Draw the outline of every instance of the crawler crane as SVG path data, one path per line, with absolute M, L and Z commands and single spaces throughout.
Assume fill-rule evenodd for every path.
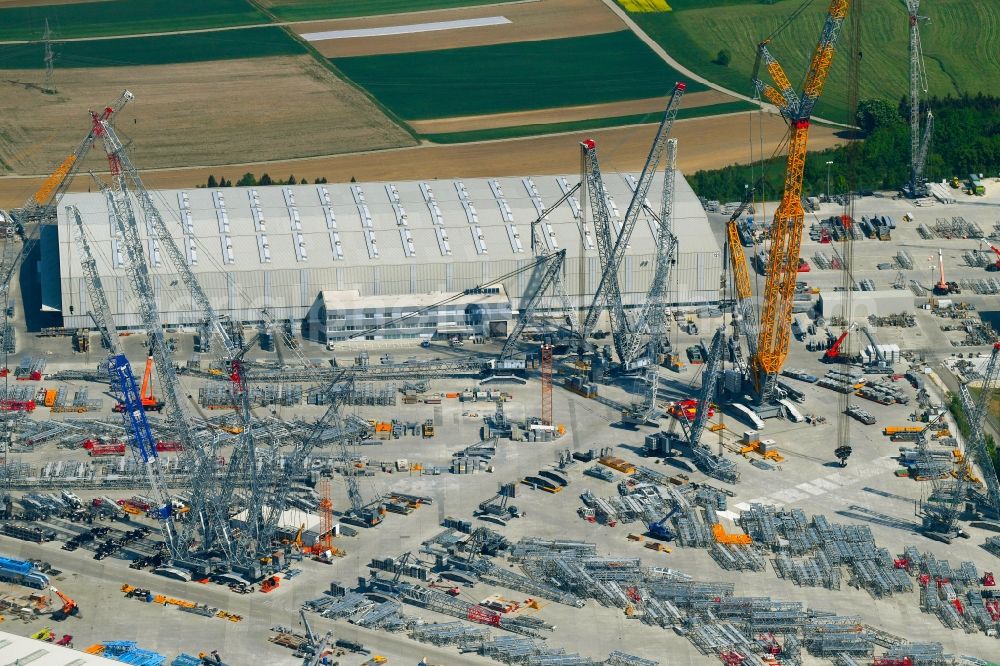
M 79 614 L 79 608 L 77 603 L 71 598 L 54 587 L 50 587 L 51 591 L 56 594 L 63 603 L 62 607 L 53 613 L 52 619 L 56 620 L 60 620 Z
M 831 0 L 823 29 L 810 63 L 801 94 L 795 91 L 783 69 L 768 49 L 771 37 L 759 44 L 753 79 L 760 94 L 774 104 L 789 124 L 790 137 L 782 197 L 774 217 L 757 349 L 751 360 L 750 374 L 758 401 L 764 404 L 773 402 L 777 379 L 788 353 L 790 329 L 804 222 L 804 210 L 802 204 L 802 188 L 811 116 L 827 78 L 840 31 L 852 0 Z M 764 83 L 759 77 L 762 64 L 766 68 L 776 87 Z

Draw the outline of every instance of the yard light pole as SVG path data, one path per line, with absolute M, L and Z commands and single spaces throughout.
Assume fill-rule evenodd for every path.
M 831 170 L 831 166 L 835 163 L 831 160 L 826 162 L 827 168 L 827 183 L 826 192 L 827 200 L 830 201 L 830 188 Z

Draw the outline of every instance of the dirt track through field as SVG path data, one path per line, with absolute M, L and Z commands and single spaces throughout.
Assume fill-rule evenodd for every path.
M 205 182 L 210 174 L 236 180 L 245 172 L 284 177 L 288 172 L 312 180 L 320 176 L 336 182 L 346 182 L 353 177 L 360 181 L 397 180 L 572 173 L 579 171 L 579 140 L 592 137 L 598 142 L 603 170 L 608 171 L 639 171 L 646 157 L 656 125 L 635 126 L 503 141 L 453 145 L 431 145 L 375 152 L 217 167 L 182 168 L 144 172 L 143 177 L 148 186 L 156 188 L 188 188 Z M 742 113 L 725 116 L 677 121 L 672 134 L 679 139 L 678 165 L 686 172 L 748 162 L 749 147 L 745 138 L 749 133 L 750 113 Z M 19 205 L 36 189 L 42 178 L 0 178 L 0 207 Z M 768 115 L 763 122 L 768 155 L 783 138 L 786 125 L 779 117 Z M 843 142 L 831 128 L 814 125 L 810 133 L 810 148 L 820 150 Z M 74 184 L 75 190 L 88 189 L 88 178 L 79 177 Z M 141 157 L 143 146 L 137 143 L 136 150 Z
M 170 167 L 194 164 L 233 163 L 414 145 L 413 138 L 382 114 L 367 98 L 307 56 L 137 67 L 58 69 L 55 81 L 59 94 L 48 96 L 36 89 L 41 75 L 36 71 L 0 70 L 0 173 L 47 173 L 77 146 L 89 127 L 88 109 L 102 108 L 127 87 L 137 96 L 124 110 L 118 122 L 121 133 L 136 143 L 136 162 L 143 167 Z
M 485 115 L 435 119 L 423 121 L 409 121 L 410 126 L 419 134 L 445 133 L 552 123 L 643 114 L 661 115 L 666 105 L 667 97 L 657 97 L 646 99 L 600 104 Z M 737 101 L 729 95 L 715 91 L 704 91 L 685 95 L 683 99 L 683 108 L 693 108 Z M 651 116 L 650 121 L 657 119 Z
M 536 2 L 485 6 L 427 12 L 407 18 L 399 15 L 312 22 L 294 24 L 294 30 L 300 34 L 337 30 L 348 30 L 400 26 L 410 24 L 502 16 L 510 20 L 509 24 L 457 29 L 436 32 L 317 41 L 312 44 L 323 56 L 338 57 L 422 51 L 526 41 L 534 41 L 606 33 L 625 29 L 625 24 L 599 0 L 540 0 Z

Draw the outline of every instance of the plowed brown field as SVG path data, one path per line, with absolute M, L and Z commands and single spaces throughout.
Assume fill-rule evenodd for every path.
M 607 171 L 640 171 L 656 125 L 642 125 L 577 133 L 482 143 L 440 146 L 432 145 L 364 153 L 282 161 L 148 171 L 143 175 L 147 186 L 159 188 L 182 188 L 204 183 L 210 174 L 235 180 L 248 170 L 258 175 L 264 172 L 282 177 L 289 173 L 312 180 L 323 176 L 332 181 L 348 181 L 352 176 L 360 181 L 421 179 L 539 174 L 576 173 L 579 168 L 579 140 L 593 137 L 600 147 L 602 167 Z M 748 161 L 749 148 L 745 139 L 734 139 L 749 135 L 750 113 L 719 117 L 682 120 L 675 124 L 673 134 L 679 141 L 678 165 L 685 173 Z M 21 204 L 40 182 L 41 178 L 27 179 L 0 178 L 0 208 Z M 784 136 L 784 122 L 776 116 L 766 116 L 763 121 L 766 149 L 769 154 Z M 832 128 L 816 125 L 810 131 L 810 147 L 817 150 L 843 143 Z M 75 183 L 75 189 L 88 189 L 88 179 L 80 177 Z M 143 146 L 136 144 L 137 157 L 142 155 Z

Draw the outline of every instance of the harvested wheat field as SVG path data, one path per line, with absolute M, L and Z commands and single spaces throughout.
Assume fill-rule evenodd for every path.
M 159 188 L 182 188 L 204 183 L 211 174 L 237 180 L 244 172 L 279 174 L 291 173 L 309 180 L 324 176 L 332 181 L 348 181 L 352 176 L 360 181 L 394 180 L 574 173 L 580 169 L 579 141 L 589 137 L 598 141 L 602 166 L 607 171 L 637 171 L 642 168 L 656 125 L 643 125 L 612 129 L 472 144 L 434 145 L 346 155 L 214 167 L 184 168 L 146 172 L 143 177 L 148 186 Z M 676 121 L 672 135 L 679 140 L 678 164 L 681 171 L 688 172 L 747 162 L 749 151 L 746 141 L 734 141 L 733 137 L 748 136 L 750 113 Z M 0 178 L 0 207 L 21 204 L 40 182 L 40 178 Z M 769 153 L 783 140 L 785 124 L 778 116 L 768 115 L 764 118 L 765 148 Z M 810 133 L 810 147 L 819 150 L 843 143 L 832 128 L 814 125 Z M 87 178 L 77 178 L 74 189 L 88 189 Z M 137 155 L 142 156 L 142 145 L 136 145 Z
M 505 4 L 426 12 L 409 15 L 399 15 L 302 23 L 294 27 L 299 34 L 400 26 L 453 21 L 489 17 L 503 17 L 510 21 L 506 24 L 452 29 L 383 36 L 345 38 L 314 41 L 313 46 L 326 57 L 339 57 L 411 52 L 551 39 L 606 33 L 622 30 L 625 26 L 620 19 L 599 0 L 539 0 L 535 2 Z
M 415 141 L 357 90 L 336 77 L 306 55 L 217 62 L 131 67 L 63 69 L 56 76 L 57 95 L 49 96 L 19 82 L 37 83 L 39 71 L 0 70 L 0 173 L 37 174 L 50 172 L 79 142 L 88 130 L 88 109 L 100 109 L 127 87 L 137 96 L 122 113 L 117 126 L 136 146 L 136 163 L 145 169 L 201 164 L 236 163 L 343 153 L 415 145 Z
M 485 115 L 444 118 L 409 122 L 410 126 L 419 134 L 438 134 L 530 125 L 547 124 L 598 118 L 611 118 L 641 114 L 661 115 L 666 107 L 667 97 L 656 97 L 644 99 L 609 103 Z M 682 102 L 683 108 L 694 108 L 737 101 L 734 97 L 718 91 L 709 90 L 685 95 Z

